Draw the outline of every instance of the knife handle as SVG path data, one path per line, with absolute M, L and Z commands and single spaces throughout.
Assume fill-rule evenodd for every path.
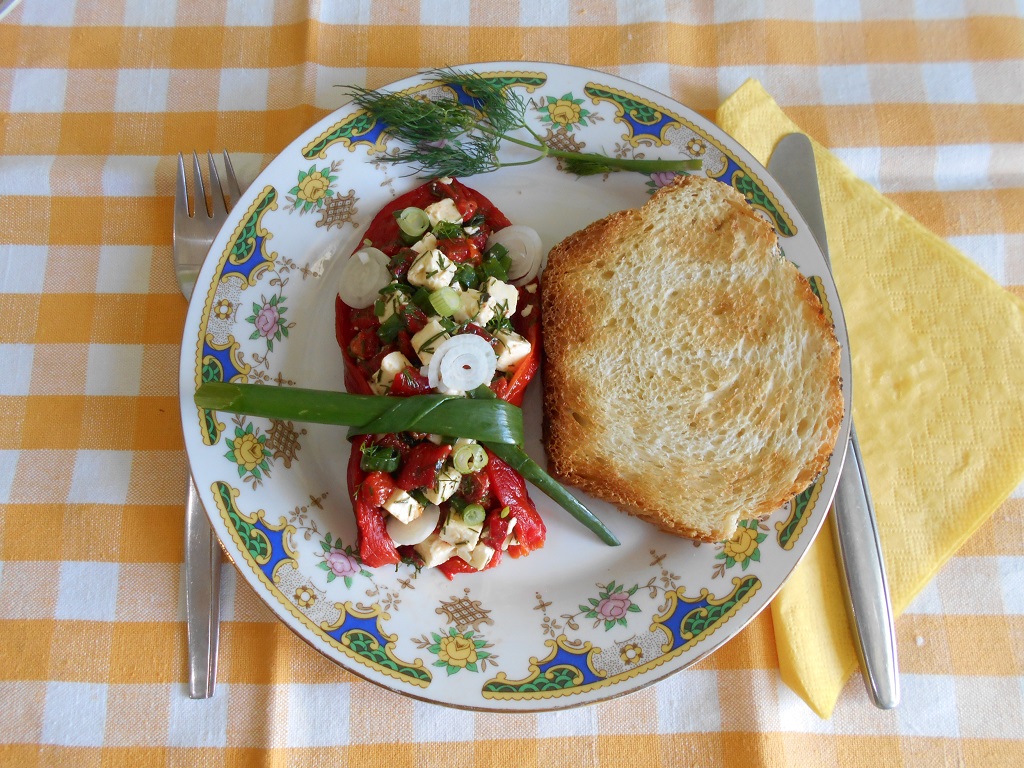
M 837 558 L 846 576 L 843 582 L 848 597 L 847 605 L 855 636 L 855 644 L 867 690 L 876 707 L 890 710 L 898 705 L 900 696 L 893 615 L 875 516 L 855 430 L 852 428 L 844 466 L 833 503 L 832 518 Z

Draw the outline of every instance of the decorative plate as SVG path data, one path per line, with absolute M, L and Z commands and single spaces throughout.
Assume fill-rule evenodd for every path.
M 825 517 L 840 471 L 842 450 L 812 486 L 765 520 L 744 522 L 731 540 L 712 545 L 671 537 L 594 499 L 587 502 L 623 541 L 618 549 L 605 546 L 538 491 L 532 494 L 548 526 L 547 546 L 525 559 L 506 559 L 494 570 L 448 580 L 438 571 L 408 568 L 369 570 L 358 561 L 354 520 L 344 481 L 349 450 L 344 429 L 198 410 L 191 395 L 204 379 L 341 390 L 344 369 L 334 333 L 334 301 L 340 268 L 374 214 L 389 201 L 420 183 L 406 167 L 381 161 L 396 148 L 381 126 L 350 105 L 318 122 L 275 158 L 244 193 L 212 246 L 193 295 L 184 333 L 180 372 L 181 407 L 188 455 L 201 496 L 217 534 L 239 571 L 281 620 L 317 650 L 352 672 L 399 693 L 446 705 L 487 710 L 546 710 L 590 703 L 637 690 L 697 662 L 738 633 L 769 601 L 804 554 Z M 711 123 L 666 96 L 611 75 L 553 64 L 503 62 L 465 66 L 522 93 L 533 128 L 553 146 L 633 157 L 700 157 L 705 173 L 735 186 L 779 232 L 786 256 L 808 276 L 831 316 L 844 349 L 842 376 L 851 381 L 846 330 L 833 282 L 820 251 L 789 199 L 751 155 Z M 467 179 L 514 221 L 535 227 L 547 247 L 612 211 L 641 205 L 671 174 L 619 173 L 580 179 L 546 160 Z M 539 380 L 526 397 L 527 450 L 543 464 Z M 420 75 L 388 87 L 438 98 L 466 98 L 465 93 Z M 846 448 L 849 416 L 841 428 L 838 448 Z M 511 147 L 507 160 L 524 159 Z

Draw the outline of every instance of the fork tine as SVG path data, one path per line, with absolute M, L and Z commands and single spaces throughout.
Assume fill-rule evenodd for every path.
M 178 222 L 184 219 L 188 219 L 190 215 L 189 210 L 189 203 L 184 161 L 182 154 L 178 152 L 178 161 L 174 215 L 175 221 L 175 229 L 177 229 Z
M 232 162 L 228 151 L 224 148 L 223 155 L 228 186 L 228 193 L 230 196 L 232 207 L 240 199 L 242 192 L 238 181 L 234 171 Z
M 194 193 L 194 215 L 198 216 L 201 209 L 209 217 L 210 215 L 206 200 L 206 191 L 204 187 L 201 166 L 197 154 L 193 150 L 193 171 Z
M 210 175 L 210 192 L 212 207 L 212 218 L 222 220 L 227 216 L 229 208 L 212 153 L 208 150 L 208 163 Z

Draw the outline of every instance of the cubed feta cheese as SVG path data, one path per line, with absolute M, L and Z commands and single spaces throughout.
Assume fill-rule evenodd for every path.
M 396 376 L 412 364 L 399 350 L 385 356 L 381 361 L 381 367 L 370 379 L 371 387 L 375 394 L 382 395 L 387 393 Z
M 456 272 L 456 266 L 454 262 L 443 254 L 440 250 L 434 249 L 421 254 L 412 264 L 407 273 L 407 280 L 412 285 L 424 287 L 431 291 L 437 290 L 450 284 Z
M 460 294 L 460 307 L 456 309 L 452 319 L 459 323 L 475 322 L 480 325 L 485 324 L 494 313 L 489 314 L 486 320 L 479 320 L 481 309 L 480 303 L 482 294 L 477 289 L 467 289 Z
M 496 369 L 504 372 L 512 371 L 531 351 L 531 343 L 518 333 L 502 331 L 496 334 L 497 343 L 496 352 L 498 357 Z
M 423 514 L 424 508 L 418 501 L 405 491 L 400 489 L 395 489 L 391 494 L 387 500 L 382 506 L 387 511 L 402 522 L 407 524 L 418 517 Z
M 443 221 L 462 224 L 463 217 L 454 202 L 451 198 L 446 197 L 427 206 L 424 210 L 430 221 L 431 226 L 436 226 L 439 221 Z
M 422 542 L 414 546 L 415 551 L 422 557 L 425 567 L 434 567 L 445 562 L 453 556 L 455 549 L 452 544 L 442 540 L 435 534 L 432 534 Z
M 519 297 L 518 290 L 515 286 L 506 283 L 493 277 L 489 277 L 482 289 L 487 295 L 486 306 L 490 307 L 495 315 L 500 309 L 506 317 L 511 317 L 516 311 Z
M 420 254 L 436 249 L 437 243 L 436 235 L 428 231 L 421 239 L 411 246 L 411 250 L 412 250 Z
M 462 479 L 462 474 L 450 466 L 446 466 L 438 473 L 435 487 L 423 490 L 424 496 L 433 504 L 440 504 L 450 498 L 458 489 Z
M 501 545 L 502 551 L 506 551 L 511 544 L 516 543 L 516 538 L 514 533 L 514 529 L 517 521 L 516 518 L 512 518 L 509 524 L 507 534 Z
M 440 538 L 455 546 L 465 546 L 471 549 L 477 545 L 483 526 L 474 528 L 465 523 L 460 513 L 452 509 L 439 533 Z
M 383 305 L 383 313 L 379 319 L 382 324 L 395 314 L 401 312 L 404 307 L 408 305 L 409 300 L 405 293 L 399 290 L 393 290 L 381 296 L 381 301 Z M 392 285 L 397 284 L 397 281 L 393 281 Z
M 471 549 L 464 546 L 455 548 L 455 555 L 463 560 L 477 570 L 482 570 L 490 561 L 494 554 L 494 550 L 489 546 L 485 544 L 479 544 Z
M 437 319 L 432 319 L 418 332 L 412 336 L 411 343 L 423 365 L 427 365 L 436 350 L 450 335 Z

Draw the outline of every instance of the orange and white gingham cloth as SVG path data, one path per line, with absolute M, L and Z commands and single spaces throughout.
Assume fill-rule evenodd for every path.
M 163 764 L 605 766 L 1024 765 L 1024 488 L 1019 488 L 923 591 L 897 623 L 904 702 L 892 713 L 871 708 L 858 678 L 848 684 L 831 719 L 821 720 L 781 682 L 770 611 L 700 665 L 633 695 L 562 713 L 512 715 L 458 712 L 393 695 L 330 664 L 285 629 L 225 565 L 219 686 L 212 701 L 188 700 L 181 573 L 185 462 L 178 414 L 176 372 L 185 307 L 172 270 L 171 227 L 175 153 L 227 146 L 244 181 L 250 180 L 285 144 L 340 102 L 336 82 L 379 86 L 425 67 L 489 60 L 543 60 L 597 68 L 663 91 L 710 117 L 739 84 L 755 76 L 796 123 L 923 224 L 961 250 L 1010 291 L 1024 297 L 1024 5 L 1007 0 L 788 0 L 749 3 L 670 0 L 326 0 L 302 3 L 266 0 L 23 0 L 0 26 L 0 765 L 158 765 Z

